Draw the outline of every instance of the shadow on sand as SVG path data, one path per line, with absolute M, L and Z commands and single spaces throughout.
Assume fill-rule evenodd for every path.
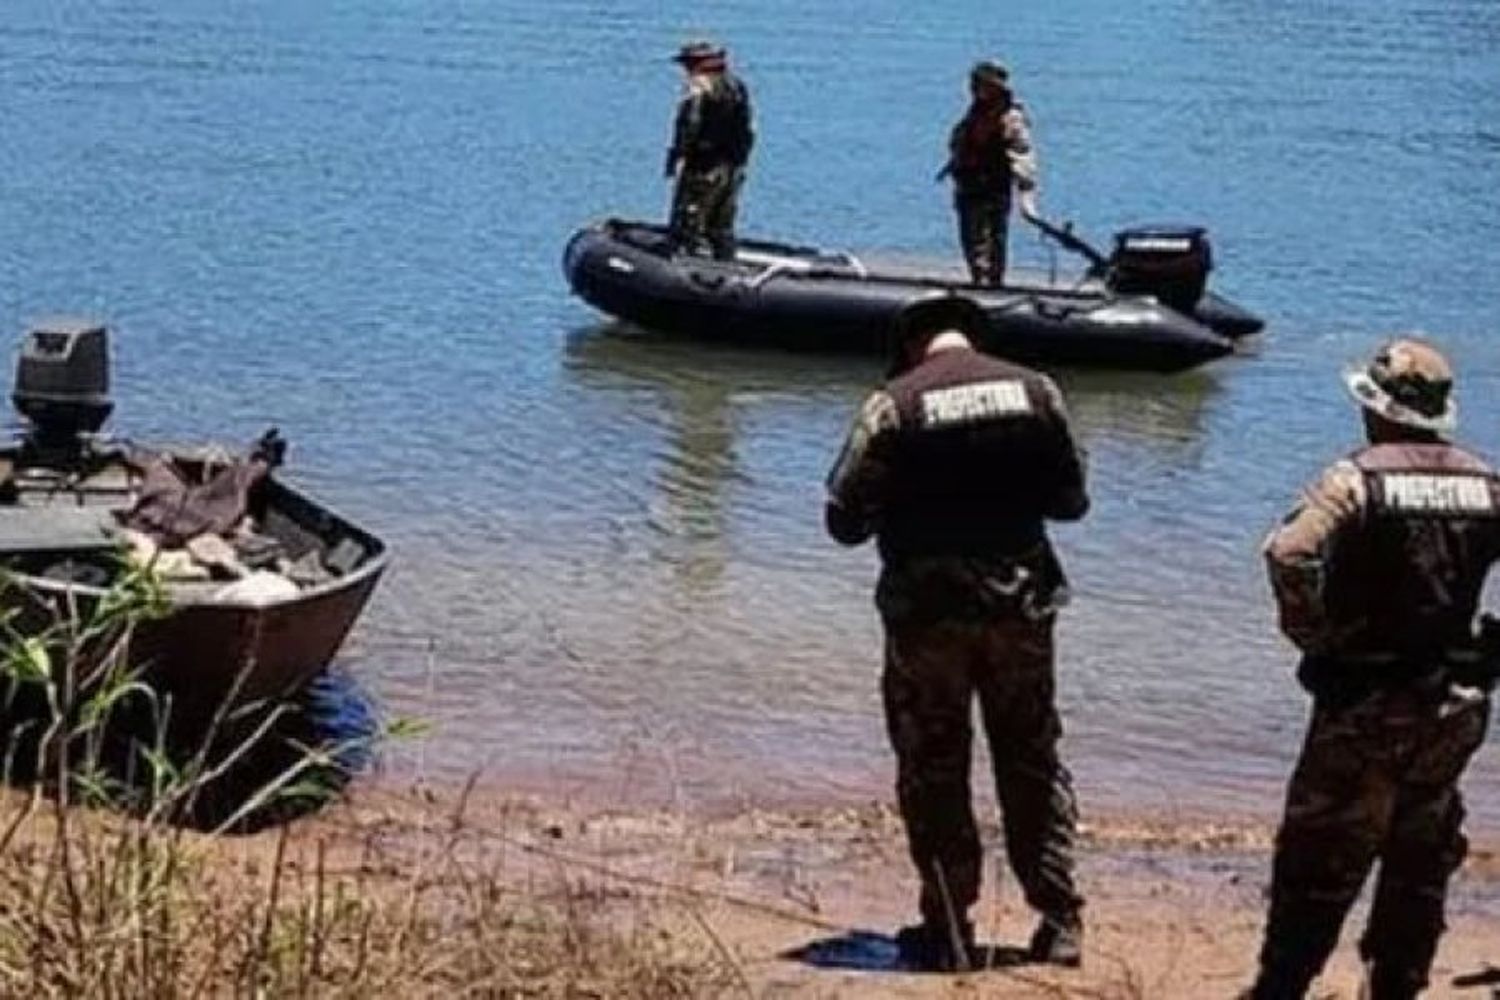
M 1475 972 L 1456 976 L 1451 980 L 1451 984 L 1455 989 L 1475 990 L 1487 987 L 1491 989 L 1490 997 L 1500 999 L 1500 966 L 1486 963 L 1483 969 Z
M 820 939 L 782 953 L 781 958 L 819 969 L 866 972 L 936 973 L 930 969 L 911 966 L 903 963 L 895 938 L 889 935 L 868 930 L 851 930 L 841 935 Z M 1014 967 L 1030 964 L 1027 949 L 1001 945 L 978 945 L 974 950 L 974 971 Z

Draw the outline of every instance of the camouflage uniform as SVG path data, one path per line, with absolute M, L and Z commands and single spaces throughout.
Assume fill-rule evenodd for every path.
M 1044 376 L 963 347 L 939 351 L 868 398 L 829 479 L 829 531 L 847 545 L 877 534 L 883 567 L 875 598 L 887 634 L 883 691 L 889 734 L 898 762 L 897 792 L 912 857 L 922 880 L 920 906 L 925 926 L 967 930 L 967 911 L 979 898 L 982 853 L 970 800 L 971 706 L 978 695 L 1002 812 L 1008 857 L 1030 904 L 1059 925 L 1076 925 L 1082 903 L 1071 874 L 1077 812 L 1071 781 L 1056 752 L 1061 727 L 1054 702 L 1053 623 L 1066 583 L 1043 529 L 1043 518 L 1078 519 L 1088 508 L 1082 468 L 1055 385 Z
M 973 283 L 996 288 L 1003 283 L 1013 184 L 1024 192 L 1035 188 L 1038 167 L 1030 136 L 1029 123 L 1023 106 L 1007 97 L 995 103 L 975 102 L 951 132 L 949 170 L 955 182 L 955 202 L 960 240 Z
M 1380 866 L 1368 928 L 1360 943 L 1375 997 L 1412 997 L 1424 987 L 1441 932 L 1447 882 L 1466 854 L 1462 800 L 1455 783 L 1485 736 L 1490 710 L 1487 679 L 1478 665 L 1471 624 L 1487 572 L 1500 553 L 1500 481 L 1480 459 L 1427 433 L 1391 436 L 1330 467 L 1265 545 L 1283 631 L 1304 651 L 1299 677 L 1315 698 L 1305 745 L 1290 783 L 1273 865 L 1271 902 L 1255 998 L 1301 997 L 1335 946 L 1342 923 L 1376 860 Z
M 677 174 L 669 226 L 678 245 L 689 252 L 697 252 L 706 241 L 716 259 L 734 258 L 734 231 L 738 194 L 753 141 L 750 102 L 747 89 L 739 79 L 721 67 L 711 71 L 691 71 L 686 92 L 677 109 L 673 142 L 667 154 L 667 174 Z

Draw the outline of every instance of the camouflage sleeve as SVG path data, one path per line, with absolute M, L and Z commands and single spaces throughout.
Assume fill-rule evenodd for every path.
M 966 117 L 957 122 L 950 130 L 948 142 L 948 150 L 951 158 L 956 159 L 962 147 L 967 119 Z
M 669 153 L 669 162 L 674 162 L 683 158 L 693 147 L 701 130 L 703 98 L 699 89 L 692 86 L 679 102 L 674 123 L 673 140 Z
M 738 120 L 739 134 L 734 157 L 736 166 L 743 168 L 747 163 L 755 142 L 754 119 L 754 111 L 748 88 L 737 82 L 736 93 L 738 100 Z
M 1281 630 L 1298 648 L 1309 653 L 1325 652 L 1337 646 L 1340 629 L 1330 618 L 1324 591 L 1328 570 L 1335 548 L 1343 533 L 1362 518 L 1367 500 L 1363 474 L 1349 461 L 1341 461 L 1326 469 L 1317 482 L 1305 489 L 1298 503 L 1279 526 L 1268 535 L 1263 547 L 1269 577 L 1276 598 Z
M 1085 458 L 1072 433 L 1064 399 L 1059 388 L 1050 377 L 1041 376 L 1043 392 L 1047 401 L 1047 420 L 1055 441 L 1055 460 L 1053 482 L 1044 513 L 1049 518 L 1068 521 L 1081 519 L 1088 511 L 1090 504 L 1086 486 Z
M 886 444 L 899 426 L 899 415 L 893 400 L 884 390 L 878 390 L 866 398 L 857 415 L 838 458 L 827 476 L 827 504 L 825 510 L 825 522 L 830 534 L 842 544 L 858 544 L 868 539 L 878 526 L 890 472 Z
M 1006 113 L 1004 135 L 1006 152 L 1017 187 L 1023 191 L 1036 189 L 1039 173 L 1039 165 L 1031 138 L 1029 122 L 1023 108 L 1016 106 Z

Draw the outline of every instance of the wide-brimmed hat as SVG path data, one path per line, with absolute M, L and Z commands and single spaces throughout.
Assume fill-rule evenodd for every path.
M 683 44 L 671 60 L 685 66 L 704 62 L 723 61 L 727 55 L 726 49 L 707 39 L 696 39 Z
M 1360 405 L 1388 421 L 1403 426 L 1440 435 L 1450 435 L 1457 425 L 1457 406 L 1452 396 L 1453 372 L 1448 360 L 1432 345 L 1414 337 L 1400 337 L 1383 344 L 1365 367 L 1349 369 L 1344 375 L 1345 384 Z

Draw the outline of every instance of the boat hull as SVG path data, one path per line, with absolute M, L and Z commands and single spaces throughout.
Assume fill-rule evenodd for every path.
M 163 615 L 138 621 L 130 634 L 124 656 L 165 709 L 173 739 L 197 739 L 219 719 L 235 714 L 239 721 L 227 727 L 231 733 L 253 722 L 256 707 L 274 704 L 298 691 L 322 671 L 336 655 L 383 574 L 389 557 L 384 543 L 283 480 L 268 478 L 255 488 L 252 507 L 263 530 L 283 541 L 295 556 L 317 550 L 325 554 L 339 546 L 358 554 L 341 573 L 289 595 L 259 602 L 224 598 L 221 583 L 163 581 L 168 605 Z M 3 562 L 9 585 L 0 592 L 0 607 L 18 633 L 39 636 L 67 618 L 86 621 L 107 593 L 107 582 L 57 578 L 44 567 L 83 560 L 97 567 L 116 567 L 119 557 L 106 547 L 82 553 L 50 548 L 41 535 L 33 548 L 5 552 Z M 55 502 L 99 509 L 101 522 L 128 505 L 129 493 L 113 486 L 91 490 L 87 481 Z M 16 529 L 29 515 L 47 513 L 39 496 L 24 496 L 14 507 L 0 509 L 0 518 L 13 518 L 7 538 L 25 537 Z M 74 665 L 85 684 L 101 662 L 97 649 Z M 118 469 L 107 468 L 95 481 L 118 481 Z
M 885 353 L 890 322 L 903 307 L 924 296 L 948 291 L 971 298 L 992 321 L 988 351 L 1029 363 L 1170 371 L 1186 369 L 1234 352 L 1234 337 L 1259 330 L 1259 320 L 1215 295 L 1205 295 L 1201 306 L 1225 327 L 1217 331 L 1199 316 L 1188 317 L 1147 296 L 1113 295 L 1097 281 L 1070 286 L 1035 284 L 984 290 L 937 271 L 868 268 L 856 258 L 809 248 L 753 241 L 742 242 L 734 262 L 672 254 L 662 227 L 613 220 L 575 232 L 564 254 L 563 269 L 575 293 L 604 313 L 646 327 L 677 334 L 788 349 L 868 353 Z
M 299 691 L 334 659 L 383 573 L 383 563 L 373 571 L 283 603 L 259 608 L 194 603 L 172 609 L 164 618 L 141 624 L 131 641 L 130 661 L 144 669 L 147 683 L 172 698 L 173 714 L 191 728 L 201 728 L 223 706 L 236 707 L 277 701 Z

